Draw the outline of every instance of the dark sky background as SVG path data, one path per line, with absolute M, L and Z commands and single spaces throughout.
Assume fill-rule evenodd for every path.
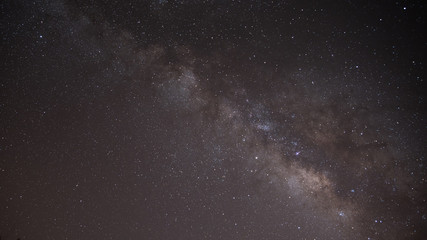
M 427 239 L 427 181 L 426 158 L 427 111 L 425 98 L 426 10 L 424 1 L 366 1 L 346 0 L 324 1 L 168 1 L 6 0 L 0 2 L 1 22 L 0 144 L 0 239 L 372 239 Z

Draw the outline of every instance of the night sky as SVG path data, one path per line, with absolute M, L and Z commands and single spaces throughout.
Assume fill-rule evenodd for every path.
M 0 130 L 0 239 L 18 239 L 269 239 L 427 239 L 427 151 L 426 56 L 426 7 L 424 1 L 366 1 L 346 0 L 324 1 L 263 1 L 243 0 L 171 1 L 3 0 L 0 4 L 1 33 Z

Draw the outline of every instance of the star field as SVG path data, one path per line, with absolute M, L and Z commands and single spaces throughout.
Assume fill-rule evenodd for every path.
M 2 1 L 1 10 L 0 190 L 0 239 L 361 239 L 425 239 L 427 235 L 427 188 L 426 153 L 427 115 L 425 99 L 425 4 L 421 1 L 171 1 L 122 1 L 39 0 L 35 1 Z

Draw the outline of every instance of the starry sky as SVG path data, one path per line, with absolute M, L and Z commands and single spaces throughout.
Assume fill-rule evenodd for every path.
M 81 0 L 5 0 L 0 3 L 1 34 L 0 133 L 0 239 L 185 239 L 427 239 L 427 180 L 426 159 L 427 113 L 425 93 L 426 10 L 424 1 L 373 1 L 337 0 L 305 1 L 159 0 L 155 1 Z

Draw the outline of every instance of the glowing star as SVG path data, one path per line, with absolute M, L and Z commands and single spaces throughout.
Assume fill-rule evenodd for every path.
M 297 156 L 302 152 L 300 151 L 298 151 L 294 154 Z

